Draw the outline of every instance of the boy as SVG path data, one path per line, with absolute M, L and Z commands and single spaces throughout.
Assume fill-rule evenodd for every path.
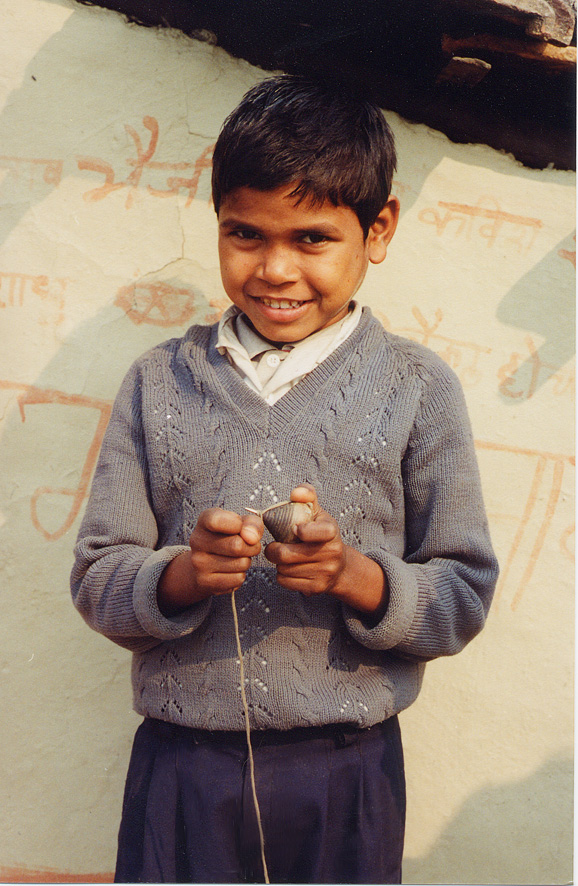
M 226 122 L 214 151 L 213 198 L 218 218 L 220 264 L 224 289 L 233 303 L 217 327 L 192 327 L 184 337 L 156 347 L 133 365 L 117 397 L 78 541 L 71 585 L 76 606 L 91 626 L 133 652 L 134 708 L 145 718 L 137 733 L 126 786 L 116 875 L 119 882 L 241 882 L 268 879 L 274 882 L 400 883 L 405 811 L 404 769 L 397 715 L 417 698 L 426 660 L 458 652 L 483 626 L 497 575 L 483 508 L 473 443 L 460 387 L 451 371 L 427 349 L 389 334 L 353 300 L 369 264 L 383 261 L 398 221 L 398 201 L 389 194 L 396 158 L 391 133 L 378 108 L 323 84 L 281 75 L 252 88 Z M 297 543 L 272 542 L 259 516 L 246 512 L 288 499 L 313 503 L 315 520 L 297 526 Z M 251 791 L 243 699 L 252 737 L 258 805 Z

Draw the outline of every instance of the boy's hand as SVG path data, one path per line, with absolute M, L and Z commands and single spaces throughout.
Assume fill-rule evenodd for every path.
M 261 519 L 255 515 L 243 515 L 217 508 L 211 508 L 201 513 L 189 541 L 191 553 L 181 554 L 170 563 L 162 574 L 157 593 L 160 610 L 166 615 L 174 614 L 180 610 L 210 596 L 231 593 L 243 583 L 252 560 L 261 550 L 260 542 L 264 529 Z
M 318 511 L 316 518 L 312 522 L 299 524 L 294 531 L 301 541 L 290 544 L 272 542 L 265 548 L 265 556 L 277 566 L 277 581 L 284 587 L 309 595 L 330 592 L 345 566 L 345 547 L 342 542 L 339 527 L 335 520 L 319 506 L 315 489 L 310 484 L 304 484 L 292 490 L 290 501 L 311 502 Z
M 217 508 L 213 508 L 202 512 L 190 538 L 191 559 L 195 575 L 195 587 L 204 596 L 226 593 L 230 593 L 242 584 L 250 567 L 252 557 L 258 554 L 261 548 L 260 541 L 264 528 L 261 519 L 254 515 L 241 515 Z
M 265 555 L 277 568 L 277 582 L 287 589 L 300 592 L 307 596 L 329 593 L 361 611 L 371 613 L 385 610 L 389 596 L 384 573 L 379 565 L 342 541 L 338 524 L 330 515 L 319 506 L 315 489 L 309 484 L 302 484 L 293 490 L 290 497 L 291 501 L 312 502 L 318 511 L 314 520 L 308 523 L 299 524 L 295 531 L 301 541 L 292 544 L 270 543 L 265 550 Z

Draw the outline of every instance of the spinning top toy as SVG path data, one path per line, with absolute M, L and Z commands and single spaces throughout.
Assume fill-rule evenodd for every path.
M 259 516 L 275 540 L 284 543 L 298 543 L 299 539 L 294 530 L 297 525 L 310 522 L 315 518 L 317 512 L 312 502 L 301 502 L 285 501 L 273 505 L 263 510 L 248 508 L 244 509 Z

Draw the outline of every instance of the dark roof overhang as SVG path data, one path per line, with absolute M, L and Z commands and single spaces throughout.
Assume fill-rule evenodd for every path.
M 177 28 L 193 38 L 214 42 L 232 54 L 264 69 L 317 74 L 336 72 L 356 83 L 383 107 L 397 112 L 410 121 L 424 123 L 447 134 L 452 141 L 482 143 L 510 152 L 527 166 L 575 169 L 576 0 L 357 0 L 205 0 L 79 0 L 121 12 L 130 20 L 143 25 Z

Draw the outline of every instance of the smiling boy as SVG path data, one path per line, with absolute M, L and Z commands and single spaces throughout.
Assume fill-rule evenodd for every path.
M 319 207 L 294 196 L 299 183 L 293 182 L 270 191 L 242 187 L 225 196 L 219 210 L 219 254 L 224 288 L 231 301 L 244 313 L 261 336 L 269 341 L 296 342 L 338 321 L 347 315 L 351 301 L 364 279 L 369 261 L 376 264 L 383 261 L 397 223 L 399 205 L 396 198 L 389 198 L 372 225 L 366 237 L 353 210 L 346 206 L 333 204 L 327 200 Z
M 483 628 L 497 574 L 480 489 L 475 454 L 461 389 L 453 373 L 428 350 L 387 333 L 354 299 L 370 264 L 383 262 L 397 225 L 399 205 L 389 192 L 396 158 L 391 133 L 378 107 L 324 84 L 286 76 L 266 80 L 250 91 L 224 124 L 214 153 L 213 196 L 219 227 L 219 255 L 223 286 L 233 304 L 216 327 L 197 326 L 139 358 L 126 377 L 114 407 L 76 549 L 72 586 L 75 604 L 91 626 L 133 652 L 134 706 L 145 719 L 137 732 L 126 787 L 116 875 L 119 882 L 251 882 L 265 879 L 257 817 L 251 795 L 231 594 L 235 594 L 267 865 L 273 882 L 400 883 L 406 789 L 397 714 L 417 698 L 427 659 L 456 653 Z M 272 541 L 258 516 L 246 513 L 288 498 L 314 503 L 315 520 L 297 527 L 298 543 Z

